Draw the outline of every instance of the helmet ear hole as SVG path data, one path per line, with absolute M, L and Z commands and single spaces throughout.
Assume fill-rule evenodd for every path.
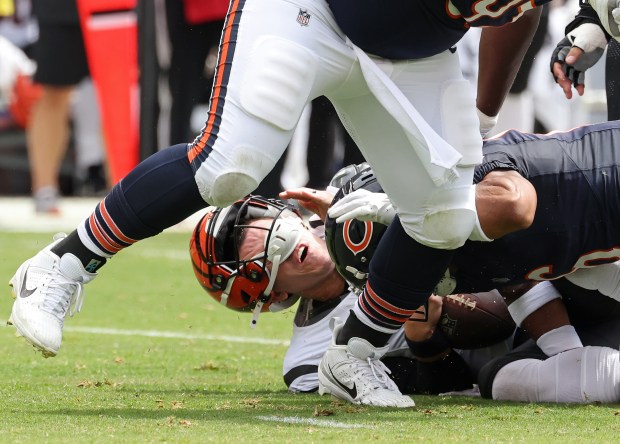
M 246 292 L 242 290 L 240 293 L 242 301 L 249 306 L 252 301 L 251 302 L 252 297 Z

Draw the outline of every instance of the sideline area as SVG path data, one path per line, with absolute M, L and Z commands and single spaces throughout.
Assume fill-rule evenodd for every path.
M 0 197 L 0 231 L 5 232 L 55 232 L 62 231 L 68 233 L 77 227 L 80 222 L 90 215 L 100 200 L 100 198 L 89 198 L 63 197 L 60 201 L 60 215 L 40 215 L 35 213 L 32 197 Z M 191 232 L 205 210 L 201 210 L 180 223 L 165 231 L 184 232 Z

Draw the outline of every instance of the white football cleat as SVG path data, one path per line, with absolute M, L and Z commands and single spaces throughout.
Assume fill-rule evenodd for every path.
M 80 260 L 72 254 L 67 253 L 60 257 L 51 251 L 52 247 L 61 240 L 55 237 L 55 241 L 21 265 L 9 282 L 15 299 L 9 323 L 15 326 L 17 333 L 42 352 L 45 357 L 51 357 L 57 354 L 61 344 L 63 326 L 66 315 L 70 312 L 71 317 L 75 312 L 80 312 L 82 304 L 82 285 L 91 281 L 97 274 L 86 272 Z
M 390 371 L 380 359 L 386 352 L 388 347 L 377 348 L 364 339 L 360 338 L 351 338 L 346 345 L 336 345 L 336 339 L 344 323 L 333 327 L 332 343 L 325 353 L 319 365 L 318 371 L 319 385 L 319 394 L 323 395 L 328 393 L 338 398 L 354 404 L 360 404 L 384 407 L 397 407 L 401 408 L 414 407 L 415 403 L 410 397 L 402 394 L 394 382 L 389 376 Z M 331 323 L 338 323 L 338 318 L 332 318 Z

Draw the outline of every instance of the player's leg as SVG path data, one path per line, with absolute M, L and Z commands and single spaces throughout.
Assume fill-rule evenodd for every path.
M 495 374 L 492 384 L 492 398 L 496 400 L 505 400 L 533 402 L 583 403 L 614 402 L 620 401 L 620 352 L 610 347 L 588 346 L 562 352 L 544 360 L 533 358 L 518 359 L 506 364 Z M 488 391 L 482 395 L 488 398 Z
M 305 104 L 322 91 L 344 81 L 353 61 L 350 50 L 330 24 L 321 20 L 324 15 L 314 13 L 307 23 L 298 6 L 277 0 L 232 1 L 222 37 L 215 84 L 212 90 L 210 108 L 203 132 L 190 147 L 180 146 L 156 154 L 139 166 L 116 186 L 84 223 L 66 239 L 58 241 L 22 265 L 11 281 L 16 299 L 12 319 L 18 331 L 46 354 L 55 356 L 60 345 L 64 320 L 72 302 L 81 292 L 81 285 L 91 280 L 107 258 L 139 240 L 156 234 L 208 204 L 227 205 L 251 192 L 272 168 L 285 149 Z M 64 255 L 69 259 L 66 270 L 63 265 Z M 327 11 L 327 6 L 320 2 L 318 6 Z
M 372 259 L 368 284 L 350 316 L 335 336 L 335 343 L 324 357 L 318 376 L 324 375 L 324 391 L 338 391 L 337 382 L 347 376 L 328 377 L 330 370 L 342 359 L 340 349 L 353 341 L 365 341 L 380 351 L 387 340 L 429 296 L 448 266 L 454 248 L 463 244 L 477 225 L 472 181 L 474 164 L 481 159 L 481 142 L 473 97 L 467 93 L 468 84 L 462 79 L 457 57 L 448 53 L 420 61 L 397 63 L 378 61 L 382 69 L 398 86 L 399 93 L 381 98 L 382 91 L 347 97 L 341 92 L 332 96 L 340 116 L 392 201 L 398 209 L 399 216 L 388 229 Z M 447 159 L 456 154 L 452 169 L 430 164 L 431 153 Z M 445 174 L 459 175 L 450 182 L 439 185 Z M 456 150 L 440 140 L 437 134 L 444 137 Z M 420 119 L 410 105 L 415 107 L 426 121 Z
M 206 124 L 188 152 L 189 159 L 196 173 L 196 181 L 201 194 L 206 201 L 217 206 L 226 206 L 253 191 L 272 169 L 285 150 L 304 109 L 308 102 L 344 82 L 354 61 L 351 50 L 328 21 L 322 20 L 330 10 L 324 2 L 308 1 L 308 8 L 302 10 L 299 6 L 278 0 L 251 1 L 245 1 L 238 33 L 234 25 L 225 27 L 220 50 L 220 58 Z M 229 21 L 236 22 L 237 18 L 229 13 Z
M 587 403 L 592 402 L 618 402 L 620 398 L 620 361 L 617 347 L 620 342 L 620 325 L 618 317 L 620 303 L 595 291 L 580 289 L 564 279 L 554 281 L 555 286 L 560 290 L 572 323 L 574 324 L 581 340 L 587 346 L 566 351 L 549 358 L 530 340 L 506 355 L 491 361 L 482 368 L 479 375 L 479 384 L 482 396 L 487 398 L 522 401 Z
M 58 239 L 20 266 L 10 282 L 16 299 L 12 309 L 11 320 L 18 332 L 47 356 L 54 356 L 58 351 L 62 338 L 62 329 L 65 317 L 73 304 L 79 311 L 82 286 L 96 277 L 96 272 L 112 255 L 142 239 L 156 235 L 164 229 L 181 221 L 206 205 L 197 190 L 191 168 L 186 158 L 187 146 L 183 144 L 160 151 L 140 164 L 112 189 L 109 195 L 100 202 L 91 216 L 82 223 L 67 237 Z

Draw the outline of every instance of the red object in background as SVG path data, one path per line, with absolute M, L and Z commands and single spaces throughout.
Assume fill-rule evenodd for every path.
M 91 74 L 98 96 L 108 161 L 109 177 L 114 185 L 139 163 L 139 97 L 137 16 L 135 10 L 137 0 L 77 0 L 87 57 Z
M 33 82 L 31 77 L 20 73 L 16 79 L 11 95 L 9 105 L 9 111 L 14 122 L 20 127 L 24 129 L 28 126 L 34 105 L 40 98 L 43 91 L 42 86 Z
M 183 0 L 184 6 L 185 18 L 189 24 L 197 24 L 224 19 L 228 10 L 229 4 L 229 0 Z

